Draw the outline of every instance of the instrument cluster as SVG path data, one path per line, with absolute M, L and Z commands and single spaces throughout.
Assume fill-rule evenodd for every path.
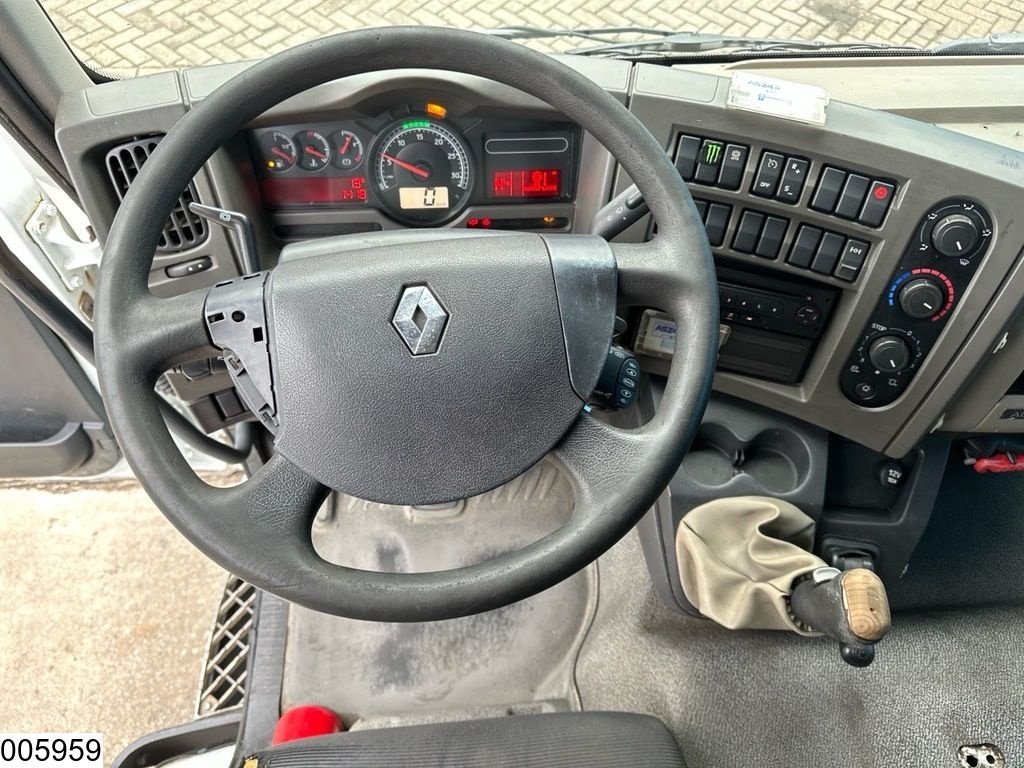
M 377 208 L 402 225 L 415 226 L 439 226 L 455 220 L 470 204 L 503 205 L 543 202 L 569 202 L 574 201 L 580 143 L 579 128 L 569 123 L 524 118 L 513 115 L 450 116 L 444 106 L 436 104 L 399 106 L 379 115 L 251 130 L 248 138 L 265 207 L 271 210 L 318 208 Z

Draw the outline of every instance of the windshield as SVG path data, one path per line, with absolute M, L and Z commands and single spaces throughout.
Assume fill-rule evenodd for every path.
M 1013 0 L 982 2 L 978 0 L 608 0 L 589 0 L 565 3 L 531 0 L 338 0 L 279 2 L 244 0 L 138 0 L 112 3 L 108 0 L 41 0 L 45 8 L 82 60 L 97 70 L 124 77 L 177 68 L 259 58 L 326 34 L 365 27 L 416 24 L 478 29 L 501 29 L 528 45 L 545 51 L 567 51 L 611 42 L 640 40 L 658 31 L 691 32 L 738 37 L 883 44 L 929 48 L 960 38 L 1024 31 L 1024 17 Z M 633 31 L 570 36 L 537 37 L 553 30 L 595 30 L 605 28 L 629 28 Z M 532 30 L 517 36 L 510 28 L 528 27 Z

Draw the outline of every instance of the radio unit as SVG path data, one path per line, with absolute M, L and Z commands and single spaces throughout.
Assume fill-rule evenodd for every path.
M 720 321 L 731 329 L 727 340 L 720 350 L 718 369 L 786 384 L 800 381 L 834 307 L 837 290 L 826 286 L 761 274 L 719 265 L 717 269 L 719 285 Z M 673 319 L 656 310 L 646 310 L 641 314 L 633 348 L 637 355 L 659 358 L 671 358 L 679 331 Z

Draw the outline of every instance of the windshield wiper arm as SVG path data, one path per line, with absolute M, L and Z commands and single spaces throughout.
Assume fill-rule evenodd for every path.
M 1024 54 L 1024 32 L 1011 32 L 1007 33 L 994 33 L 984 37 L 956 39 L 929 49 L 933 53 L 948 55 L 955 54 L 998 53 L 1003 54 Z
M 580 38 L 604 44 L 565 51 L 571 54 L 586 56 L 602 56 L 628 59 L 635 57 L 671 58 L 708 53 L 737 54 L 823 52 L 850 52 L 880 51 L 946 55 L 987 53 L 1024 54 L 1024 32 L 996 33 L 983 37 L 958 39 L 929 48 L 876 42 L 838 42 L 834 41 L 721 35 L 693 31 L 634 26 L 548 29 L 528 26 L 512 26 L 477 31 L 507 40 L 524 40 L 558 38 Z M 644 36 L 640 40 L 622 41 L 621 35 Z
M 474 30 L 482 33 L 508 40 L 523 40 L 562 37 L 573 37 L 593 40 L 599 42 L 612 43 L 619 42 L 612 36 L 625 34 L 644 35 L 655 37 L 665 37 L 677 34 L 675 30 L 666 30 L 657 28 L 628 26 L 620 27 L 601 27 L 570 29 L 566 28 L 558 28 L 548 29 L 526 26 L 512 26 L 508 27 L 488 29 L 484 28 Z
M 738 53 L 757 52 L 771 52 L 830 51 L 898 50 L 920 52 L 921 48 L 881 43 L 860 42 L 846 43 L 818 40 L 784 39 L 718 35 L 684 31 L 662 36 L 656 39 L 614 43 L 606 45 L 573 50 L 568 53 L 589 56 L 628 56 L 642 54 L 662 55 L 667 56 L 729 51 Z

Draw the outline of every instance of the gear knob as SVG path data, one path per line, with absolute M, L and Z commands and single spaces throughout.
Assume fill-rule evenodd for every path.
M 838 641 L 842 659 L 851 665 L 861 667 L 867 666 L 874 660 L 874 647 L 889 630 L 891 623 L 890 609 L 884 585 L 879 577 L 872 571 L 861 567 L 847 571 L 827 567 L 816 569 L 808 578 L 798 583 L 792 593 L 790 601 L 793 614 L 797 621 Z

